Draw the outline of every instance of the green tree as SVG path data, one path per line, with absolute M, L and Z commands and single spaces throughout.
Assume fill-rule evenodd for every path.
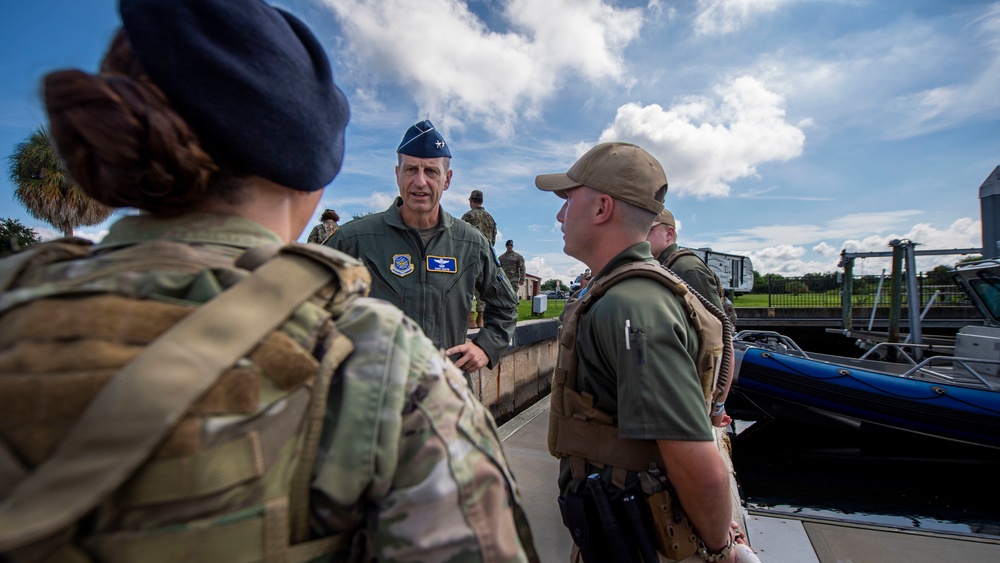
M 805 294 L 810 292 L 809 288 L 805 282 L 801 280 L 788 280 L 785 286 L 785 292 L 790 294 L 797 295 Z
M 41 240 L 38 234 L 32 229 L 24 225 L 15 219 L 5 218 L 0 221 L 0 256 L 2 256 L 18 251 L 27 246 L 40 242 Z
M 554 279 L 550 279 L 542 283 L 540 287 L 542 291 L 555 291 L 558 280 Z
M 14 197 L 36 218 L 50 224 L 66 236 L 71 236 L 75 227 L 99 224 L 109 217 L 114 209 L 104 205 L 89 197 L 76 183 L 71 180 L 50 140 L 47 128 L 42 127 L 34 130 L 27 139 L 18 144 L 8 158 L 8 176 L 15 186 Z
M 947 266 L 939 265 L 934 268 L 925 274 L 925 283 L 931 285 L 953 285 L 953 281 L 952 277 L 953 273 L 953 269 Z
M 352 221 L 355 220 L 379 213 L 379 211 L 367 211 L 369 212 L 359 213 L 352 213 L 351 218 Z

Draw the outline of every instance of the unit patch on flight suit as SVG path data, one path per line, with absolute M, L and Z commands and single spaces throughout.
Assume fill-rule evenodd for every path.
M 393 256 L 390 272 L 400 277 L 404 277 L 414 272 L 415 269 L 413 265 L 409 254 L 397 254 Z
M 428 255 L 426 261 L 426 267 L 428 272 L 457 273 L 457 259 L 453 257 L 434 256 Z

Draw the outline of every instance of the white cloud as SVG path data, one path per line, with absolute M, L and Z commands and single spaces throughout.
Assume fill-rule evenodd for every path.
M 642 23 L 642 9 L 620 9 L 600 0 L 510 0 L 504 3 L 502 12 L 512 29 L 502 33 L 491 30 L 460 0 L 322 0 L 338 17 L 355 56 L 359 59 L 357 70 L 365 72 L 373 84 L 397 85 L 409 90 L 423 115 L 441 116 L 436 123 L 444 129 L 460 128 L 467 122 L 478 123 L 502 136 L 509 136 L 519 115 L 536 116 L 539 102 L 553 94 L 563 75 L 576 74 L 596 83 L 609 80 L 626 85 L 629 81 L 621 51 L 638 36 Z M 368 106 L 378 107 L 370 96 L 366 98 Z M 373 86 L 360 87 L 366 93 L 374 91 Z
M 861 233 L 878 233 L 874 236 L 885 237 L 886 233 L 907 228 L 911 221 L 923 212 L 912 210 L 901 210 L 886 212 L 859 213 L 842 216 L 822 223 L 801 224 L 793 223 L 783 224 L 761 225 L 739 230 L 711 242 L 711 247 L 721 248 L 744 249 L 738 252 L 759 251 L 765 248 L 784 245 L 801 246 L 813 246 L 823 241 L 855 238 Z
M 100 242 L 108 233 L 110 231 L 107 229 L 101 229 L 94 231 L 89 232 L 85 230 L 78 229 L 74 231 L 74 236 L 86 239 L 96 243 Z
M 760 78 L 788 100 L 789 111 L 812 116 L 798 121 L 800 127 L 814 127 L 824 135 L 850 126 L 868 129 L 876 136 L 892 139 L 908 138 L 978 120 L 995 119 L 1000 113 L 1000 42 L 1000 3 L 994 3 L 985 8 L 972 8 L 936 19 L 916 19 L 907 14 L 886 25 L 823 39 L 821 50 L 808 41 L 793 42 L 781 49 L 766 53 L 748 72 Z
M 326 196 L 316 210 L 314 219 L 318 224 L 320 215 L 324 209 L 336 209 L 341 216 L 341 223 L 349 220 L 352 212 L 365 213 L 371 211 L 385 211 L 399 194 L 395 192 L 391 193 L 377 190 L 373 190 L 367 195 L 345 196 L 344 192 L 339 192 L 334 184 L 334 188 L 327 191 Z
M 900 116 L 897 127 L 890 133 L 898 137 L 909 137 L 951 127 L 962 122 L 979 118 L 995 118 L 1000 112 L 1000 56 L 1000 2 L 989 7 L 986 12 L 971 25 L 974 29 L 970 35 L 980 38 L 983 44 L 973 47 L 978 51 L 984 64 L 954 82 L 899 97 L 892 102 L 892 107 Z
M 58 239 L 63 237 L 62 231 L 58 231 L 50 227 L 40 226 L 34 226 L 30 228 L 32 228 L 37 234 L 42 241 L 46 241 Z
M 835 271 L 836 259 L 831 267 L 830 262 L 806 261 L 802 259 L 806 253 L 806 249 L 800 246 L 783 244 L 747 253 L 750 257 L 755 270 L 763 274 L 774 273 L 787 277 L 801 276 L 807 273 L 814 273 Z
M 631 102 L 619 108 L 614 123 L 601 134 L 601 142 L 615 140 L 632 142 L 643 147 L 659 159 L 667 174 L 671 195 L 726 196 L 730 191 L 729 182 L 757 174 L 756 166 L 765 162 L 786 161 L 801 156 L 805 141 L 804 132 L 786 121 L 782 97 L 769 91 L 762 82 L 750 76 L 742 76 L 725 85 L 716 87 L 715 91 L 718 101 L 705 97 L 687 97 L 665 111 L 658 103 L 646 106 Z
M 981 221 L 969 218 L 960 218 L 943 230 L 926 223 L 917 223 L 901 234 L 892 232 L 856 238 L 846 238 L 838 249 L 824 241 L 811 249 L 824 260 L 811 260 L 806 258 L 806 248 L 800 244 L 776 244 L 749 251 L 736 251 L 750 256 L 755 270 L 761 273 L 776 273 L 785 276 L 799 276 L 809 273 L 821 273 L 843 270 L 838 266 L 841 249 L 851 252 L 890 252 L 889 240 L 898 239 L 908 239 L 917 243 L 916 250 L 977 249 L 981 247 Z M 884 268 L 887 272 L 891 270 L 891 257 L 856 258 L 854 269 L 855 274 L 879 274 Z M 926 272 L 940 265 L 952 266 L 961 259 L 962 255 L 917 256 L 917 270 Z
M 839 249 L 834 247 L 830 245 L 825 242 L 823 242 L 811 248 L 813 251 L 821 256 L 827 257 L 835 255 L 839 253 Z
M 524 259 L 526 272 L 541 277 L 543 282 L 552 279 L 560 279 L 563 285 L 567 285 L 587 268 L 586 264 L 563 254 L 549 253 Z
M 722 35 L 736 32 L 754 18 L 763 14 L 772 12 L 795 0 L 699 0 L 697 6 L 697 13 L 694 23 L 695 32 L 700 35 Z

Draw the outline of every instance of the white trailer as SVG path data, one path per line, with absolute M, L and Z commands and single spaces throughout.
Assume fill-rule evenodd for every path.
M 752 291 L 754 279 L 752 263 L 749 257 L 745 256 L 716 252 L 708 248 L 691 249 L 689 249 L 699 255 L 702 259 L 718 276 L 724 289 L 733 290 L 738 293 L 746 293 Z

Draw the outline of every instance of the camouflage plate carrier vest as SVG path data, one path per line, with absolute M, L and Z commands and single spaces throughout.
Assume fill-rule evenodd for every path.
M 593 396 L 577 391 L 577 371 L 576 334 L 580 319 L 599 298 L 613 286 L 625 279 L 639 277 L 653 279 L 681 298 L 691 323 L 699 336 L 699 350 L 696 360 L 707 411 L 712 400 L 720 394 L 725 382 L 718 376 L 724 348 L 722 313 L 714 314 L 708 310 L 701 299 L 677 276 L 654 261 L 629 263 L 613 270 L 602 278 L 591 282 L 582 298 L 567 306 L 558 338 L 559 345 L 557 363 L 553 378 L 548 443 L 550 453 L 559 458 L 571 457 L 575 473 L 582 469 L 581 459 L 597 466 L 610 466 L 620 470 L 640 472 L 650 469 L 650 462 L 662 468 L 662 459 L 655 441 L 620 438 L 612 416 L 596 408 Z
M 330 304 L 367 291 L 368 275 L 362 266 L 329 249 L 312 245 L 288 245 L 267 261 L 251 256 L 262 249 L 249 250 L 236 264 L 250 266 L 264 262 L 251 276 L 243 269 L 227 268 L 244 278 L 201 308 L 80 287 L 116 273 L 158 269 L 194 273 L 211 266 L 192 259 L 188 245 L 169 242 L 144 243 L 123 251 L 128 259 L 101 268 L 95 275 L 40 286 L 31 283 L 32 273 L 67 260 L 85 259 L 90 253 L 89 243 L 70 239 L 39 245 L 0 262 L 0 468 L 0 560 L 45 562 L 306 561 L 340 550 L 353 539 L 350 534 L 308 541 L 308 494 L 328 388 L 335 369 L 354 348 L 350 340 L 336 330 L 330 312 L 305 300 L 318 297 Z M 132 404 L 170 401 L 172 376 L 181 377 L 191 346 L 161 356 L 145 374 L 128 372 L 140 354 L 170 338 L 161 336 L 263 273 L 270 266 L 278 293 L 305 277 L 314 277 L 309 288 L 296 287 L 284 293 L 304 293 L 282 318 L 259 319 L 270 298 L 254 286 L 254 295 L 241 294 L 237 304 L 251 302 L 256 307 L 215 307 L 212 313 L 227 328 L 263 324 L 261 336 L 233 355 L 238 359 L 203 377 L 206 387 L 172 420 L 151 422 L 162 429 L 147 446 L 125 453 L 116 429 L 145 423 L 141 413 L 93 413 L 92 404 L 108 398 L 107 388 L 115 388 L 108 411 L 128 411 Z M 89 492 L 76 490 L 119 468 L 98 469 L 104 457 L 129 454 L 136 458 L 131 468 L 121 468 L 122 477 L 98 485 L 106 489 L 65 515 L 61 504 L 69 497 Z M 307 347 L 277 328 L 304 313 L 320 322 Z M 61 469 L 46 461 L 66 454 L 67 443 L 77 443 L 79 451 Z M 25 491 L 31 479 L 61 471 L 64 479 Z M 227 341 L 232 331 L 208 330 L 207 337 Z M 27 515 L 41 524 L 12 532 Z M 111 419 L 111 424 L 89 425 L 91 413 Z M 30 290 L 33 297 L 19 300 L 18 293 Z

